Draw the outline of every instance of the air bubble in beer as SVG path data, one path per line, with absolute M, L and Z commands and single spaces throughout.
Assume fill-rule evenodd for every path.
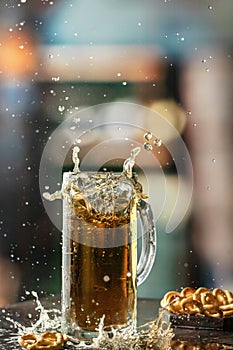
M 107 275 L 106 274 L 103 278 L 104 282 L 109 282 L 110 281 L 110 277 Z

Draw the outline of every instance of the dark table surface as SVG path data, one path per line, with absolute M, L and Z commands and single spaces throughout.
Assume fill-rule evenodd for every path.
M 174 326 L 172 327 L 175 334 L 171 346 L 172 349 L 187 349 L 185 350 L 209 349 L 213 350 L 218 349 L 233 349 L 233 331 L 232 329 L 225 331 L 222 330 L 208 329 L 187 328 Z M 17 341 L 17 330 L 9 319 L 12 319 L 25 326 L 29 326 L 34 319 L 35 321 L 38 316 L 38 311 L 36 311 L 36 304 L 34 300 L 17 303 L 19 304 L 10 305 L 4 308 L 0 308 L 0 350 L 5 349 L 9 350 L 14 349 L 21 349 L 21 348 Z M 155 319 L 157 317 L 159 308 L 159 300 L 149 299 L 138 299 L 138 325 L 144 324 Z M 59 308 L 59 297 L 51 297 L 42 300 L 42 304 L 46 309 Z

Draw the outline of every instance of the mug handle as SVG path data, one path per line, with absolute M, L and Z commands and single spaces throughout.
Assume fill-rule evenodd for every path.
M 156 255 L 157 249 L 157 238 L 156 227 L 155 227 L 153 215 L 150 204 L 142 200 L 138 204 L 137 209 L 141 223 L 142 229 L 142 244 L 141 255 L 137 265 L 137 284 L 138 286 L 143 283 L 150 273 L 154 263 Z

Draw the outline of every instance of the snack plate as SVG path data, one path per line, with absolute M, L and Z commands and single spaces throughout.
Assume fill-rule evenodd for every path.
M 162 311 L 162 320 L 168 323 L 170 322 L 172 327 L 188 328 L 203 329 L 219 330 L 228 331 L 232 331 L 233 329 L 233 317 L 229 317 L 219 318 L 215 317 L 201 316 L 186 314 L 174 314 L 166 310 L 162 309 L 159 310 Z

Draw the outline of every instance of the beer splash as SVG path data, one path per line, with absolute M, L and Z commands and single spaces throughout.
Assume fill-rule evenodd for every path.
M 140 153 L 141 149 L 140 147 L 135 147 L 131 152 L 130 157 L 125 160 L 123 166 L 123 170 L 122 174 L 126 175 L 127 177 L 132 178 L 132 173 L 133 167 L 135 163 L 136 156 Z M 74 163 L 73 173 L 76 174 L 80 172 L 79 163 L 80 165 L 80 160 L 79 155 L 80 149 L 78 146 L 74 146 L 76 147 L 73 147 L 72 157 L 73 165 Z M 44 192 L 43 195 L 44 198 L 49 201 L 53 201 L 57 199 L 63 199 L 64 195 L 66 191 L 62 189 L 51 194 L 48 192 Z
M 143 350 L 147 349 L 154 350 L 169 350 L 174 334 L 169 324 L 162 320 L 162 312 L 160 312 L 158 318 L 139 327 L 138 330 L 133 333 L 127 330 L 120 332 L 113 330 L 111 339 L 109 333 L 104 330 L 104 317 L 102 317 L 97 329 L 99 335 L 91 340 L 81 340 L 68 336 L 68 340 L 63 349 L 76 349 L 80 350 L 85 349 L 94 350 L 98 349 L 105 350 Z M 61 332 L 60 310 L 56 309 L 46 309 L 40 301 L 36 292 L 32 291 L 31 294 L 35 299 L 36 305 L 35 310 L 39 312 L 39 316 L 37 320 L 31 323 L 31 326 L 25 326 L 12 318 L 6 317 L 6 320 L 12 323 L 17 332 L 12 332 L 8 335 L 5 330 L 0 329 L 0 334 L 3 333 L 4 337 L 4 344 L 7 344 L 8 349 L 13 349 L 17 348 L 17 341 L 19 336 L 25 334 L 39 334 L 46 331 L 52 331 Z
M 126 159 L 123 165 L 123 172 L 126 176 L 131 177 L 132 177 L 132 170 L 135 163 L 136 156 L 140 153 L 141 149 L 140 147 L 135 147 L 131 152 L 130 157 Z

